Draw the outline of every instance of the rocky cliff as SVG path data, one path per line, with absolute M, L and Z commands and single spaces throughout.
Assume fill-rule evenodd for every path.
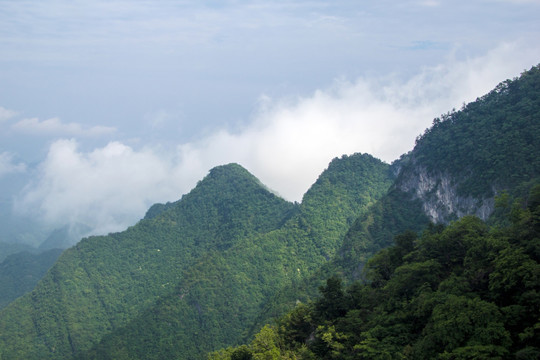
M 429 172 L 426 167 L 416 163 L 415 163 L 403 168 L 395 185 L 399 190 L 412 194 L 413 198 L 421 201 L 423 210 L 426 216 L 434 223 L 446 223 L 466 215 L 476 215 L 484 221 L 490 216 L 494 209 L 494 196 L 482 197 L 464 196 L 457 191 L 461 180 L 454 178 L 447 173 L 439 171 L 435 171 Z M 496 193 L 496 189 L 493 189 L 493 193 Z

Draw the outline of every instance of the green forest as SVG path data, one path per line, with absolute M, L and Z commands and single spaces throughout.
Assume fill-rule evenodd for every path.
M 537 171 L 540 166 L 540 158 L 537 153 L 540 148 L 540 109 L 538 105 L 540 89 L 540 68 L 536 66 L 522 74 L 519 79 L 503 81 L 492 91 L 473 102 L 463 106 L 461 110 L 447 113 L 433 120 L 433 126 L 417 138 L 414 154 L 415 159 L 430 170 L 443 169 L 455 179 L 464 179 L 459 183 L 458 192 L 462 194 L 485 195 L 493 195 L 493 189 L 499 188 L 512 189 L 538 175 Z
M 54 263 L 61 253 L 61 249 L 51 249 L 38 254 L 34 254 L 28 251 L 23 251 L 8 255 L 0 264 L 0 297 L 0 310 L 11 302 L 22 295 L 32 290 L 40 279 L 44 276 L 47 271 Z
M 255 321 L 261 308 L 283 284 L 298 281 L 312 272 L 333 256 L 350 224 L 386 192 L 393 178 L 388 165 L 366 154 L 357 154 L 334 159 L 304 197 L 302 204 L 289 203 L 269 191 L 252 175 L 239 165 L 231 164 L 214 168 L 192 191 L 177 202 L 151 208 L 145 219 L 123 232 L 85 239 L 65 252 L 33 291 L 9 305 L 0 315 L 0 349 L 11 358 L 156 358 L 187 357 L 204 358 L 209 351 L 241 341 L 250 334 L 247 325 Z
M 4 295 L 0 318 L 0 359 L 449 359 L 537 359 L 540 355 L 540 264 L 539 222 L 540 208 L 540 66 L 534 67 L 517 78 L 500 83 L 494 90 L 457 110 L 435 119 L 432 126 L 419 136 L 413 149 L 390 165 L 368 154 L 352 154 L 334 158 L 298 203 L 289 202 L 272 192 L 242 166 L 234 163 L 215 167 L 178 201 L 153 205 L 142 220 L 122 232 L 86 238 L 60 255 L 55 251 L 25 257 L 9 256 L 3 259 L 0 280 Z M 451 215 L 441 223 L 434 223 L 423 198 L 418 197 L 414 188 L 421 168 L 424 177 L 447 181 L 460 197 L 474 205 L 491 204 L 489 217 L 457 216 L 452 208 L 442 209 Z M 25 283 L 13 275 L 17 264 L 31 269 Z M 441 196 L 434 187 L 429 199 Z
M 250 344 L 218 351 L 209 356 L 210 360 L 248 359 L 538 359 L 540 355 L 540 185 L 535 185 L 528 198 L 509 202 L 507 197 L 499 200 L 499 207 L 508 215 L 508 219 L 500 219 L 496 225 L 489 226 L 476 217 L 465 217 L 448 225 L 430 225 L 419 235 L 414 232 L 405 232 L 395 237 L 394 245 L 379 252 L 369 260 L 364 271 L 364 280 L 344 286 L 341 277 L 332 276 L 319 288 L 320 296 L 314 301 L 296 306 L 293 310 L 261 330 Z

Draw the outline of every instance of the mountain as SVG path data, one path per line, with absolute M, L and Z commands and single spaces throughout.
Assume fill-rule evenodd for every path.
M 482 219 L 487 219 L 494 209 L 494 195 L 502 191 L 516 189 L 520 184 L 539 178 L 540 160 L 538 154 L 540 146 L 540 69 L 537 65 L 521 75 L 519 79 L 504 81 L 488 94 L 465 106 L 459 111 L 454 111 L 434 120 L 433 126 L 417 139 L 417 143 L 395 186 L 403 191 L 410 193 L 422 201 L 424 211 L 432 221 L 446 223 L 467 214 L 474 214 Z
M 5 339 L 0 347 L 5 354 L 21 352 L 28 358 L 70 358 L 74 352 L 90 347 L 106 333 L 126 323 L 156 301 L 161 296 L 169 292 L 168 285 L 176 283 L 181 271 L 194 263 L 199 256 L 209 249 L 224 249 L 245 232 L 256 233 L 256 227 L 266 229 L 276 227 L 295 207 L 261 188 L 257 180 L 236 164 L 215 169 L 189 194 L 172 209 L 158 218 L 144 220 L 124 232 L 104 237 L 93 237 L 83 240 L 73 248 L 67 250 L 32 293 L 9 306 L 0 316 L 1 334 L 16 335 L 21 329 L 25 337 L 17 339 Z M 5 316 L 15 316 L 16 321 L 7 320 Z M 8 330 L 11 326 L 18 328 L 15 332 Z
M 81 225 L 55 229 L 39 247 L 15 243 L 11 244 L 7 243 L 0 243 L 0 310 L 20 296 L 32 290 L 38 282 L 60 255 L 62 251 L 61 249 L 65 249 L 74 244 L 76 238 L 81 238 L 80 234 L 89 231 L 88 227 Z
M 298 299 L 306 300 L 313 299 L 315 290 L 323 280 L 336 275 L 343 277 L 346 283 L 359 279 L 365 279 L 367 261 L 380 251 L 394 244 L 395 236 L 406 231 L 420 233 L 434 223 L 447 224 L 465 215 L 475 215 L 489 222 L 508 225 L 508 220 L 500 220 L 508 215 L 512 197 L 526 197 L 530 189 L 540 180 L 540 67 L 536 66 L 515 79 L 504 81 L 488 94 L 465 106 L 460 111 L 454 111 L 434 120 L 433 126 L 417 139 L 415 148 L 393 163 L 391 170 L 397 174 L 396 180 L 385 195 L 353 223 L 344 238 L 342 247 L 337 251 L 336 256 L 300 283 L 287 285 L 278 291 L 262 310 L 258 320 L 259 328 L 293 307 Z M 500 196 L 498 205 L 507 204 L 495 209 L 495 195 Z
M 299 349 L 302 358 L 313 358 L 310 352 L 328 359 L 354 357 L 362 350 L 367 358 L 425 354 L 441 358 L 465 358 L 469 349 L 486 358 L 513 355 L 520 358 L 535 358 L 536 353 L 538 274 L 537 198 L 535 189 L 540 173 L 540 66 L 536 66 L 515 79 L 502 82 L 495 90 L 458 110 L 434 119 L 433 126 L 418 138 L 414 149 L 389 166 L 365 153 L 335 158 L 306 193 L 300 204 L 290 203 L 276 196 L 239 164 L 216 167 L 179 201 L 152 206 L 142 221 L 120 233 L 88 238 L 64 252 L 32 292 L 14 301 L 0 312 L 0 357 L 13 359 L 58 359 L 157 358 L 203 359 L 208 351 L 253 340 L 253 344 L 215 354 L 244 359 L 268 344 L 268 355 L 278 356 L 277 342 L 283 336 L 266 324 L 298 303 L 310 300 L 324 279 L 328 279 L 314 310 L 302 304 L 284 318 L 283 330 L 299 342 Z M 474 324 L 450 345 L 457 328 L 468 322 Z M 367 282 L 343 290 L 340 277 L 348 284 L 357 279 Z M 418 334 L 436 329 L 430 343 L 421 339 Z M 354 338 L 357 329 L 363 330 L 358 343 Z M 458 321 L 451 316 L 464 313 Z M 528 312 L 534 318 L 522 320 Z M 352 295 L 342 302 L 344 293 Z
M 26 251 L 19 252 L 8 256 L 0 264 L 0 310 L 8 304 L 20 296 L 32 290 L 40 279 L 44 276 L 47 271 L 61 254 L 62 250 L 58 249 L 53 249 L 38 254 L 34 254 Z
M 535 66 L 518 78 L 502 82 L 493 91 L 460 109 L 435 119 L 431 128 L 418 138 L 414 149 L 391 165 L 397 176 L 388 193 L 353 223 L 335 257 L 298 285 L 283 287 L 275 296 L 276 301 L 294 306 L 294 300 L 311 291 L 323 278 L 327 278 L 326 286 L 319 286 L 320 298 L 297 306 L 280 318 L 274 326 L 263 326 L 270 318 L 279 316 L 284 306 L 272 304 L 263 309 L 261 328 L 249 344 L 221 350 L 210 355 L 211 360 L 263 358 L 308 359 L 387 359 L 396 358 L 419 359 L 491 359 L 496 358 L 537 359 L 540 355 L 539 331 L 540 283 L 540 66 Z M 351 285 L 345 289 L 342 279 Z
M 396 236 L 394 245 L 379 252 L 369 260 L 366 269 L 366 283 L 354 282 L 345 288 L 339 276 L 331 276 L 320 289 L 320 297 L 311 303 L 298 305 L 295 309 L 279 319 L 274 326 L 264 326 L 249 345 L 224 349 L 210 355 L 210 360 L 251 359 L 425 359 L 538 359 L 540 355 L 540 210 L 540 184 L 537 184 L 525 198 L 515 199 L 509 224 L 505 226 L 489 226 L 476 216 L 466 216 L 448 225 L 431 226 L 419 236 L 412 231 Z
M 433 120 L 433 126 L 417 139 L 415 148 L 392 165 L 399 170 L 396 180 L 387 193 L 365 216 L 358 218 L 345 237 L 343 246 L 335 262 L 340 269 L 354 278 L 361 276 L 362 265 L 377 251 L 393 244 L 393 236 L 408 230 L 421 231 L 429 222 L 446 224 L 465 215 L 475 215 L 484 220 L 488 219 L 495 209 L 495 196 L 507 192 L 515 196 L 524 197 L 540 177 L 540 66 L 535 66 L 517 78 L 500 83 L 494 90 L 457 111 L 453 111 Z
M 165 357 L 203 358 L 208 351 L 240 341 L 262 304 L 284 283 L 301 279 L 333 256 L 350 224 L 386 191 L 392 180 L 388 165 L 368 155 L 359 154 L 334 160 L 305 196 L 301 204 L 292 204 L 276 196 L 239 165 L 231 164 L 214 168 L 191 192 L 175 203 L 153 207 L 139 223 L 120 233 L 88 238 L 66 251 L 32 292 L 13 302 L 0 313 L 0 356 L 9 358 L 42 359 L 122 357 L 138 358 Z
M 453 111 L 433 120 L 433 126 L 417 139 L 414 149 L 393 162 L 390 170 L 396 174 L 396 178 L 386 194 L 353 222 L 344 237 L 341 248 L 336 251 L 336 256 L 300 283 L 288 284 L 278 291 L 260 313 L 258 323 L 259 328 L 272 319 L 292 308 L 298 299 L 305 300 L 316 297 L 317 289 L 324 279 L 336 274 L 341 275 L 346 282 L 363 278 L 365 264 L 377 252 L 393 244 L 395 236 L 406 231 L 419 233 L 431 223 L 447 224 L 465 215 L 476 215 L 487 221 L 495 211 L 495 196 L 508 192 L 516 197 L 525 197 L 530 189 L 540 178 L 540 66 L 535 66 L 518 78 L 502 82 L 492 91 L 457 111 Z
M 81 357 L 99 359 L 108 356 L 115 358 L 205 358 L 208 351 L 244 340 L 263 304 L 284 284 L 299 281 L 332 257 L 351 221 L 368 208 L 370 204 L 383 194 L 391 182 L 388 166 L 368 155 L 357 154 L 334 159 L 316 182 L 305 195 L 295 214 L 280 228 L 259 236 L 243 238 L 238 244 L 223 252 L 213 252 L 199 262 L 179 283 L 177 292 L 169 295 L 127 326 L 106 336 L 101 343 Z
M 58 228 L 53 230 L 50 234 L 38 247 L 40 251 L 44 251 L 54 249 L 66 249 L 74 245 L 82 238 L 84 234 L 88 234 L 91 232 L 91 228 L 89 226 L 82 224 L 73 224 Z
M 38 251 L 36 248 L 29 245 L 18 243 L 14 243 L 0 242 L 0 262 L 4 261 L 9 255 L 15 254 L 21 252 L 37 253 Z

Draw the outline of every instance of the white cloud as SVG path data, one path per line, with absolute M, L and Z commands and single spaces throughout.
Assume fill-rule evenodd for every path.
M 288 199 L 298 200 L 334 156 L 358 152 L 366 152 L 389 162 L 413 148 L 415 138 L 431 125 L 433 118 L 487 93 L 501 81 L 518 75 L 540 58 L 538 50 L 528 52 L 515 45 L 505 44 L 481 57 L 464 61 L 449 60 L 446 64 L 426 69 L 421 73 L 405 81 L 392 77 L 385 79 L 358 79 L 354 82 L 336 81 L 330 89 L 320 90 L 308 97 L 285 102 L 267 100 L 253 123 L 239 133 L 220 131 L 198 142 L 182 146 L 183 159 L 194 164 L 204 164 L 208 167 L 232 161 L 241 162 L 265 183 Z
M 165 153 L 161 150 L 146 148 L 138 150 L 116 142 L 87 153 L 80 151 L 75 140 L 63 140 L 53 143 L 41 168 L 41 177 L 26 188 L 18 203 L 20 209 L 38 209 L 40 216 L 53 223 L 80 222 L 90 225 L 98 232 L 120 230 L 140 218 L 152 203 L 175 200 L 188 191 L 214 166 L 231 162 L 239 162 L 271 188 L 290 200 L 299 200 L 333 157 L 356 152 L 366 152 L 389 162 L 412 149 L 415 139 L 437 116 L 485 94 L 501 81 L 517 76 L 540 59 L 538 51 L 524 46 L 505 44 L 481 57 L 463 61 L 449 60 L 440 66 L 429 68 L 406 80 L 393 76 L 383 79 L 360 78 L 354 81 L 337 80 L 330 88 L 314 92 L 311 96 L 289 100 L 273 100 L 262 96 L 260 110 L 245 128 L 236 132 L 223 129 L 196 141 L 179 145 L 175 152 Z
M 113 127 L 99 126 L 87 127 L 77 123 L 63 123 L 59 118 L 53 118 L 41 121 L 37 118 L 26 118 L 12 125 L 12 129 L 22 133 L 47 136 L 53 135 L 56 136 L 99 136 L 113 133 L 117 130 Z
M 13 155 L 7 152 L 2 152 L 4 153 L 0 153 L 0 178 L 7 174 L 14 173 L 24 172 L 26 169 L 26 165 L 23 163 L 16 163 L 13 158 Z
M 181 196 L 175 190 L 183 184 L 170 171 L 174 166 L 170 159 L 148 149 L 137 151 L 116 141 L 88 153 L 80 152 L 76 140 L 58 140 L 52 144 L 45 160 L 41 165 L 39 179 L 24 190 L 24 194 L 16 204 L 18 211 L 35 212 L 47 222 L 59 226 L 69 223 L 81 223 L 91 226 L 97 234 L 121 230 L 141 217 L 152 202 L 171 200 Z
M 17 112 L 5 108 L 0 106 L 0 123 L 9 119 L 17 115 Z

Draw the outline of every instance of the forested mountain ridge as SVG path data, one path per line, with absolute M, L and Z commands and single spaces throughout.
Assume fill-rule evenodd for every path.
M 368 155 L 357 154 L 334 159 L 305 195 L 295 214 L 278 229 L 253 237 L 245 237 L 236 245 L 222 252 L 210 252 L 188 271 L 178 285 L 178 292 L 163 298 L 146 312 L 126 326 L 104 337 L 103 341 L 85 354 L 80 354 L 82 359 L 100 359 L 105 357 L 139 359 L 184 358 L 205 358 L 208 351 L 242 340 L 249 336 L 262 306 L 285 284 L 299 282 L 331 257 L 339 246 L 350 221 L 362 213 L 385 192 L 392 180 L 388 165 Z
M 352 225 L 335 260 L 336 268 L 347 277 L 359 278 L 363 265 L 374 253 L 392 244 L 394 236 L 406 230 L 421 231 L 429 222 L 446 223 L 466 215 L 475 215 L 485 220 L 494 212 L 495 195 L 507 191 L 516 196 L 525 196 L 528 190 L 540 176 L 540 64 L 522 73 L 520 77 L 500 83 L 494 90 L 472 102 L 433 121 L 433 126 L 417 139 L 414 149 L 400 158 L 393 166 L 399 169 L 396 180 L 388 192 L 371 210 Z
M 433 126 L 417 139 L 415 148 L 392 165 L 399 173 L 388 193 L 351 226 L 336 257 L 320 269 L 300 290 L 305 291 L 324 275 L 328 278 L 326 286 L 320 286 L 320 297 L 314 301 L 299 305 L 271 326 L 264 326 L 249 344 L 212 353 L 211 360 L 279 358 L 290 359 L 537 359 L 540 355 L 540 297 L 540 184 L 540 67 L 536 66 L 516 79 L 503 82 L 488 94 L 461 109 L 434 120 Z M 295 298 L 289 288 L 285 294 L 288 301 Z M 463 216 L 473 214 L 488 220 L 490 226 L 477 217 Z M 343 287 L 341 277 L 351 285 Z
M 285 286 L 274 297 L 264 309 L 260 316 L 259 327 L 293 306 L 297 299 L 307 299 L 313 296 L 314 291 L 323 280 L 335 274 L 342 276 L 346 282 L 364 278 L 364 268 L 367 261 L 380 250 L 392 245 L 396 235 L 406 231 L 420 232 L 433 221 L 447 223 L 464 215 L 477 215 L 485 219 L 494 212 L 495 192 L 502 194 L 506 192 L 519 197 L 526 197 L 530 188 L 540 176 L 540 67 L 536 66 L 515 79 L 505 81 L 488 94 L 465 106 L 461 110 L 452 112 L 434 120 L 434 126 L 418 137 L 415 148 L 393 163 L 391 169 L 398 176 L 387 193 L 353 223 L 344 237 L 343 244 L 334 257 L 303 282 Z M 476 145 L 482 153 L 475 154 Z M 440 163 L 434 155 L 441 156 Z M 499 160 L 492 164 L 493 157 Z
M 320 297 L 311 303 L 298 305 L 294 310 L 283 316 L 272 326 L 265 326 L 248 345 L 224 349 L 210 355 L 209 360 L 258 359 L 337 359 L 341 360 L 358 359 L 539 359 L 540 353 L 540 183 L 532 188 L 526 198 L 499 202 L 499 206 L 509 211 L 507 221 L 500 217 L 497 224 L 490 227 L 477 217 L 466 216 L 448 225 L 431 225 L 419 235 L 414 232 L 406 232 L 395 237 L 395 244 L 379 252 L 367 262 L 365 282 L 354 282 L 345 288 L 339 276 L 331 276 L 320 290 Z
M 0 241 L 0 262 L 4 261 L 4 259 L 10 255 L 22 252 L 36 253 L 38 251 L 33 247 L 28 245 L 17 243 L 9 243 Z
M 289 203 L 270 192 L 253 176 L 236 163 L 215 168 L 191 192 L 175 203 L 157 207 L 136 225 L 120 233 L 85 239 L 66 252 L 32 292 L 14 302 L 0 313 L 0 355 L 10 358 L 70 358 L 74 356 L 103 358 L 104 353 L 111 357 L 151 358 L 151 354 L 179 354 L 189 358 L 202 358 L 206 352 L 241 339 L 248 323 L 254 318 L 261 304 L 281 284 L 304 276 L 333 255 L 351 221 L 386 191 L 392 179 L 387 165 L 368 155 L 359 154 L 334 160 L 305 197 L 302 205 Z
M 70 358 L 74 352 L 91 346 L 104 334 L 125 323 L 149 306 L 162 295 L 170 292 L 168 288 L 177 282 L 181 270 L 190 266 L 208 249 L 221 249 L 230 246 L 240 236 L 256 233 L 258 227 L 266 231 L 280 225 L 295 207 L 264 189 L 253 176 L 236 164 L 216 168 L 188 194 L 172 208 L 152 220 L 145 220 L 121 233 L 85 239 L 64 253 L 32 293 L 17 300 L 0 313 L 0 348 L 3 356 L 14 358 Z M 230 221 L 230 216 L 234 216 L 235 222 Z
M 483 219 L 487 219 L 494 209 L 494 195 L 503 190 L 515 189 L 522 183 L 538 177 L 540 173 L 540 159 L 538 155 L 540 147 L 540 66 L 536 66 L 522 74 L 519 78 L 502 82 L 493 90 L 475 101 L 463 106 L 459 111 L 453 111 L 433 120 L 433 126 L 417 139 L 415 149 L 404 159 L 401 172 L 396 182 L 396 188 L 412 194 L 422 201 L 422 208 L 432 222 L 447 222 L 468 214 L 474 214 Z
M 540 175 L 540 67 L 536 66 L 517 79 L 506 81 L 489 94 L 455 112 L 442 116 L 418 140 L 414 149 L 390 166 L 364 153 L 334 159 L 297 205 L 277 197 L 241 166 L 234 164 L 216 167 L 178 202 L 154 205 L 139 223 L 120 233 L 84 239 L 76 246 L 66 251 L 32 292 L 22 297 L 0 312 L 0 359 L 51 359 L 164 358 L 203 359 L 208 351 L 244 341 L 272 316 L 280 315 L 299 299 L 305 301 L 323 279 L 335 273 L 349 281 L 360 278 L 370 280 L 376 290 L 355 286 L 346 291 L 334 279 L 321 289 L 323 296 L 314 310 L 301 307 L 289 316 L 284 327 L 297 343 L 285 348 L 273 347 L 268 351 L 299 351 L 303 358 L 354 358 L 361 349 L 365 358 L 404 356 L 422 359 L 421 353 L 443 358 L 466 358 L 466 351 L 471 349 L 487 358 L 519 353 L 522 358 L 535 353 L 536 323 L 523 321 L 523 329 L 511 322 L 512 316 L 520 318 L 536 304 L 538 263 L 536 195 L 521 207 L 509 200 L 527 193 Z M 447 311 L 475 309 L 495 320 L 463 333 L 449 346 L 443 331 Z M 430 220 L 448 222 L 467 214 L 492 214 L 495 193 L 500 193 L 499 203 L 504 205 L 489 220 L 492 228 L 475 218 L 467 218 L 445 229 L 430 224 Z M 254 339 L 263 345 L 280 338 L 272 328 L 266 326 Z M 462 341 L 473 334 L 483 341 L 494 335 L 494 348 Z M 442 330 L 429 343 L 421 339 L 418 335 L 431 329 Z M 523 262 L 528 266 L 505 280 L 503 269 L 518 269 Z M 500 270 L 493 289 L 487 279 L 498 265 Z M 249 345 L 235 355 L 253 355 L 257 345 Z M 396 239 L 397 247 L 377 252 L 392 245 L 396 235 L 408 229 L 413 231 Z M 412 293 L 402 286 L 400 278 L 413 283 Z M 482 303 L 508 298 L 513 302 L 487 305 Z M 407 303 L 417 295 L 423 296 L 412 309 Z M 344 304 L 339 298 L 344 292 L 352 294 Z M 525 285 L 528 295 L 522 300 L 520 286 Z M 407 319 L 413 320 L 413 333 L 407 326 Z M 365 263 L 376 254 L 366 273 Z M 355 329 L 362 329 L 361 338 L 355 338 Z M 316 339 L 311 348 L 305 341 L 310 338 Z M 481 291 L 479 300 L 471 293 Z M 445 345 L 446 354 L 436 347 Z M 479 261 L 487 253 L 487 262 Z M 500 215 L 510 216 L 505 222 Z

